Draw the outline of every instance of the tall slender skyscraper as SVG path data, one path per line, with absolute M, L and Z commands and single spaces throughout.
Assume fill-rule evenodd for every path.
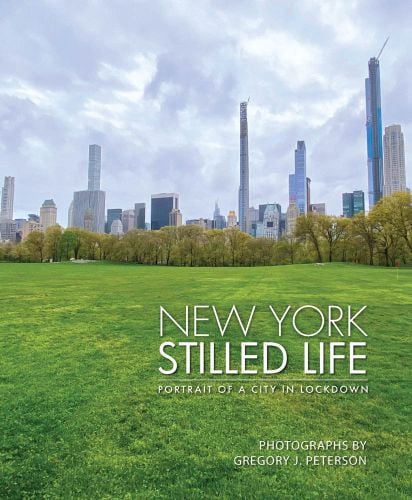
M 299 211 L 299 214 L 303 214 L 307 213 L 308 207 L 308 196 L 310 181 L 306 176 L 306 149 L 304 141 L 297 141 L 297 148 L 295 151 L 295 173 L 289 175 L 289 203 L 291 204 L 295 203 Z
M 384 195 L 386 196 L 399 191 L 406 191 L 405 157 L 404 146 L 404 140 L 400 125 L 393 125 L 385 127 L 384 142 Z
M 105 192 L 100 190 L 101 156 L 101 147 L 97 145 L 89 145 L 89 152 L 88 179 L 88 191 L 78 191 L 74 193 L 72 213 L 72 226 L 79 227 L 96 232 L 103 233 L 105 228 Z
M 249 191 L 249 165 L 248 142 L 248 133 L 247 110 L 248 102 L 242 102 L 240 105 L 240 176 L 239 199 L 239 226 L 242 231 L 247 232 L 248 228 Z
M 15 178 L 7 175 L 4 179 L 4 185 L 2 189 L 1 196 L 0 219 L 4 221 L 9 221 L 13 219 L 14 190 L 14 184 Z
M 88 175 L 88 191 L 96 191 L 100 190 L 101 161 L 101 146 L 94 144 L 89 146 L 89 152 Z
M 381 99 L 379 57 L 374 57 L 369 60 L 369 77 L 365 79 L 366 109 L 367 152 L 369 209 L 371 209 L 383 195 L 383 163 L 382 130 Z

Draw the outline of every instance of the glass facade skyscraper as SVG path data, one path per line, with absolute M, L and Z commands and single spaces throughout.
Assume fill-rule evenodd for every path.
M 155 194 L 151 196 L 151 229 L 156 230 L 169 225 L 169 215 L 172 210 L 179 208 L 179 198 L 178 194 L 174 193 L 163 193 L 159 194 Z
M 146 204 L 144 203 L 135 203 L 135 208 L 134 210 L 135 212 L 134 227 L 138 229 L 145 229 L 145 212 Z
M 295 203 L 300 214 L 306 214 L 308 209 L 308 186 L 310 182 L 306 176 L 306 149 L 304 141 L 298 141 L 295 151 L 295 173 L 289 175 L 289 203 Z
M 248 142 L 247 102 L 242 102 L 240 105 L 240 176 L 239 199 L 239 226 L 242 231 L 247 232 L 248 228 L 249 191 L 249 165 Z
M 359 213 L 365 212 L 364 193 L 361 189 L 352 193 L 342 193 L 342 199 L 343 217 L 350 218 Z
M 381 99 L 379 59 L 374 57 L 369 60 L 369 77 L 365 79 L 366 111 L 367 152 L 369 209 L 371 209 L 383 195 L 383 163 L 382 130 Z
M 96 191 L 100 190 L 101 161 L 101 147 L 95 144 L 93 145 L 89 145 L 89 152 L 88 175 L 88 191 Z
M 122 221 L 122 212 L 123 212 L 121 208 L 116 208 L 112 209 L 107 209 L 107 220 L 105 226 L 105 231 L 108 235 L 111 231 L 111 229 L 112 223 L 116 220 Z

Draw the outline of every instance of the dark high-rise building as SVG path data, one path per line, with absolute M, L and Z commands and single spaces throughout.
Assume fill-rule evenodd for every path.
M 145 223 L 145 203 L 135 203 L 135 214 L 134 227 L 138 229 L 142 229 L 144 230 L 146 228 Z
M 240 176 L 239 199 L 239 226 L 242 231 L 247 232 L 248 228 L 249 191 L 249 165 L 248 142 L 247 102 L 242 102 L 240 105 Z
M 179 198 L 178 194 L 174 193 L 162 193 L 158 194 L 153 194 L 151 197 L 151 229 L 156 230 L 169 225 L 169 215 L 172 210 L 179 208 Z
M 260 204 L 259 207 L 259 222 L 263 222 L 264 215 L 267 205 L 268 204 Z
M 357 215 L 358 213 L 365 212 L 365 208 L 364 193 L 362 190 L 358 190 L 353 192 L 353 215 Z
M 289 203 L 295 203 L 301 215 L 307 213 L 308 207 L 308 203 L 307 199 L 308 193 L 308 188 L 310 185 L 310 181 L 306 176 L 306 149 L 304 141 L 297 141 L 297 148 L 295 151 L 295 173 L 289 175 Z
M 365 211 L 364 196 L 364 191 L 355 191 L 352 193 L 343 193 L 342 197 L 343 215 L 345 217 L 350 218 L 359 213 Z
M 383 158 L 382 135 L 381 96 L 379 59 L 374 57 L 369 60 L 369 77 L 365 79 L 366 109 L 367 154 L 368 172 L 368 182 L 369 210 L 373 207 L 383 195 Z
M 105 227 L 105 231 L 108 235 L 111 231 L 111 228 L 113 221 L 117 220 L 121 221 L 122 219 L 122 209 L 118 208 L 114 208 L 116 209 L 107 209 L 107 215 Z

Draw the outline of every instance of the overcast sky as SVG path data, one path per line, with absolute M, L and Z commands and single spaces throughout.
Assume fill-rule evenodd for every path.
M 367 193 L 364 80 L 367 75 L 369 57 L 376 56 L 387 35 L 391 37 L 380 59 L 383 125 L 400 123 L 404 132 L 408 185 L 412 186 L 412 93 L 411 88 L 412 2 L 407 0 L 266 0 L 112 0 L 0 0 L 0 176 L 15 175 L 15 217 L 22 217 L 37 211 L 45 198 L 54 198 L 58 207 L 58 222 L 67 225 L 67 210 L 74 190 L 87 189 L 88 144 L 96 143 L 102 145 L 102 187 L 106 192 L 106 208 L 132 208 L 134 203 L 145 201 L 149 208 L 151 193 L 178 191 L 183 218 L 211 217 L 216 198 L 225 216 L 230 208 L 238 211 L 239 159 L 239 103 L 249 97 L 250 205 L 277 201 L 286 212 L 288 197 L 288 174 L 294 170 L 294 151 L 297 140 L 306 140 L 308 176 L 312 179 L 312 202 L 326 202 L 328 213 L 341 214 L 341 192 L 363 189 Z

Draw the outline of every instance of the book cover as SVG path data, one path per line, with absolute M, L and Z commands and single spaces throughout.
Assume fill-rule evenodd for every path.
M 191 0 L 149 1 L 6 1 L 0 3 L 0 172 L 1 194 L 0 231 L 0 497 L 5 499 L 196 498 L 359 498 L 406 499 L 411 497 L 410 462 L 412 231 L 411 173 L 408 150 L 412 133 L 410 78 L 411 5 L 407 2 L 300 1 L 296 2 Z

